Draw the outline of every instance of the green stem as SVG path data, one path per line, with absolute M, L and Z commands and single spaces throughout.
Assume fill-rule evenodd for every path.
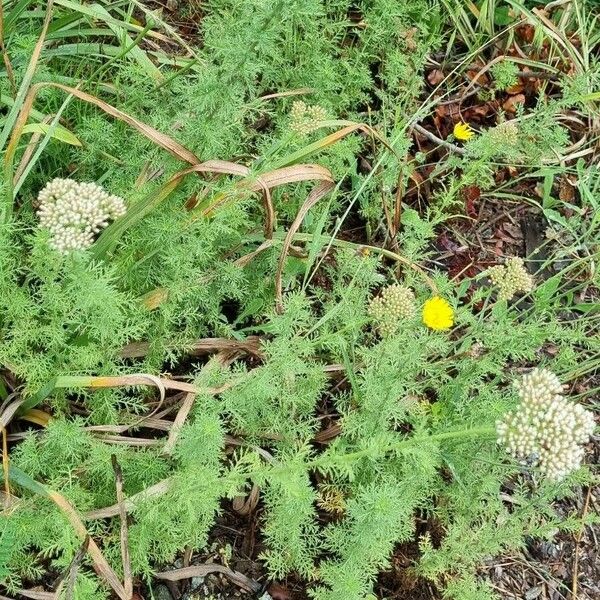
M 454 439 L 483 438 L 495 439 L 497 435 L 495 427 L 485 427 L 473 428 L 462 430 L 442 433 L 425 436 L 417 436 L 405 439 L 385 447 L 376 452 L 384 454 L 417 445 L 422 442 L 441 441 Z M 373 454 L 373 448 L 365 449 L 341 455 L 339 458 L 345 461 L 351 462 Z M 316 467 L 330 459 L 324 457 L 320 457 L 311 462 L 310 465 Z

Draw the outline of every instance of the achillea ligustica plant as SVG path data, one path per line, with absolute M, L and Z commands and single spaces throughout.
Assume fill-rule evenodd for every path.
M 290 129 L 300 135 L 305 136 L 318 129 L 320 122 L 326 120 L 327 114 L 324 108 L 318 105 L 308 105 L 302 101 L 294 101 L 290 114 Z
M 522 548 L 525 538 L 551 536 L 565 519 L 553 509 L 553 499 L 591 476 L 585 468 L 573 474 L 592 423 L 586 412 L 567 404 L 555 384 L 546 413 L 531 399 L 527 420 L 510 386 L 513 371 L 537 363 L 546 346 L 553 345 L 552 368 L 570 382 L 597 366 L 598 338 L 589 335 L 592 313 L 566 319 L 569 271 L 533 289 L 526 310 L 519 303 L 487 302 L 490 291 L 441 274 L 433 254 L 440 225 L 465 209 L 461 189 L 474 183 L 486 192 L 497 188 L 498 161 L 518 166 L 524 177 L 539 179 L 541 159 L 554 159 L 575 141 L 564 113 L 574 105 L 583 113 L 581 82 L 566 101 L 557 87 L 534 108 L 529 103 L 506 124 L 473 133 L 465 123 L 453 132 L 466 146 L 447 158 L 426 141 L 415 164 L 408 160 L 415 140 L 407 125 L 430 110 L 425 69 L 434 46 L 444 47 L 445 4 L 436 1 L 210 0 L 198 25 L 202 43 L 192 60 L 176 59 L 135 35 L 120 36 L 97 57 L 97 32 L 104 20 L 54 3 L 53 40 L 43 48 L 35 81 L 85 80 L 85 89 L 182 144 L 201 160 L 231 159 L 259 176 L 275 167 L 296 167 L 300 156 L 328 169 L 339 186 L 305 214 L 286 260 L 281 239 L 310 194 L 305 183 L 292 184 L 270 197 L 276 218 L 272 239 L 263 242 L 264 213 L 254 197 L 236 196 L 209 215 L 202 215 L 202 197 L 231 192 L 230 177 L 170 179 L 183 163 L 94 106 L 74 99 L 59 119 L 83 145 L 67 147 L 50 133 L 28 163 L 26 137 L 15 146 L 17 197 L 0 181 L 0 404 L 19 394 L 52 417 L 43 428 L 13 419 L 20 439 L 9 445 L 11 473 L 19 472 L 67 498 L 115 572 L 121 574 L 121 517 L 97 515 L 116 502 L 112 454 L 121 466 L 133 579 L 154 587 L 153 572 L 169 568 L 187 548 L 199 559 L 213 540 L 214 520 L 229 500 L 260 489 L 261 502 L 256 513 L 265 578 L 304 578 L 308 596 L 318 600 L 364 600 L 375 596 L 377 580 L 399 543 L 419 541 L 422 553 L 413 566 L 454 600 L 491 600 L 478 575 L 484 559 Z M 76 574 L 73 595 L 78 600 L 105 600 L 109 590 L 88 559 L 71 569 L 83 541 L 48 497 L 12 479 L 10 509 L 0 515 L 0 593 L 18 597 L 22 590 Z M 134 389 L 51 388 L 56 378 L 73 382 L 73 375 L 114 376 L 168 371 L 190 378 L 200 390 L 167 453 L 163 425 L 178 413 L 179 396 L 169 394 L 160 419 L 142 421 L 157 407 L 151 392 Z M 422 173 L 432 193 L 425 203 L 402 202 L 398 254 L 428 269 L 445 296 L 426 300 L 419 324 L 413 298 L 426 299 L 431 290 L 412 272 L 371 302 L 371 291 L 382 284 L 393 253 L 379 254 L 391 201 Z M 27 2 L 8 2 L 11 57 L 19 90 L 39 34 L 41 10 L 21 10 Z M 260 337 L 260 353 L 249 359 L 235 351 L 222 362 L 186 357 L 199 338 L 243 339 L 249 332 Z M 54 181 L 40 194 L 39 223 L 59 252 L 48 252 L 47 236 L 38 234 L 35 198 L 52 173 L 68 173 L 72 165 L 82 181 L 97 181 L 130 200 L 132 216 L 115 224 L 103 250 L 89 246 L 105 226 L 124 212 L 122 201 L 94 184 Z M 46 88 L 27 121 L 34 132 L 49 131 L 37 119 L 62 112 L 63 91 Z M 369 123 L 390 145 L 353 132 L 339 140 L 324 108 L 341 120 Z M 0 78 L 3 127 L 0 136 L 6 140 L 19 99 L 6 76 Z M 356 216 L 374 251 L 368 255 L 343 235 Z M 437 521 L 441 539 L 428 547 L 416 517 L 425 514 Z M 284 312 L 273 311 L 273 283 L 279 263 Z M 520 461 L 534 459 L 544 477 L 530 485 Z M 103 3 L 116 24 L 129 13 L 117 3 Z M 154 422 L 158 427 L 139 447 L 139 439 Z M 310 99 L 290 106 L 290 92 Z M 550 464 L 555 451 L 567 457 L 560 465 Z M 501 192 L 511 192 L 511 178 L 500 183 Z M 582 272 L 595 257 L 577 259 Z M 95 60 L 79 60 L 91 45 Z M 104 86 L 97 73 L 110 74 L 110 86 Z M 511 502 L 506 502 L 506 481 L 511 480 Z
M 396 284 L 385 287 L 380 295 L 372 299 L 369 305 L 368 311 L 375 323 L 378 330 L 384 337 L 391 334 L 400 326 L 402 322 L 412 318 L 416 312 L 416 304 L 414 292 L 410 288 Z
M 112 221 L 125 214 L 126 210 L 124 199 L 115 195 L 111 195 L 100 186 L 94 183 L 79 183 L 71 179 L 54 178 L 40 191 L 38 197 L 39 206 L 38 211 L 40 226 L 49 230 L 51 234 L 50 244 L 61 253 L 67 253 L 74 250 L 83 250 L 91 246 L 96 235 Z
M 497 265 L 492 267 L 488 270 L 488 274 L 493 285 L 498 286 L 498 298 L 504 300 L 510 300 L 519 292 L 527 293 L 533 289 L 533 278 L 526 270 L 523 259 L 519 257 L 512 257 L 507 260 L 505 265 Z
M 542 474 L 551 480 L 559 481 L 580 466 L 584 453 L 583 444 L 587 443 L 595 428 L 595 423 L 593 414 L 574 402 L 570 402 L 563 397 L 563 387 L 555 375 L 546 369 L 535 369 L 516 384 L 520 400 L 520 406 L 497 423 L 498 442 L 505 447 L 507 452 L 519 459 L 526 460 L 538 466 Z

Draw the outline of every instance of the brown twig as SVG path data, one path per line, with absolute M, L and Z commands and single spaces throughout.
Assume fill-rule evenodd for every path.
M 458 146 L 440 138 L 423 127 L 417 123 L 411 124 L 411 128 L 423 135 L 431 141 L 438 144 L 451 151 L 460 155 L 466 155 L 466 150 Z
M 8 453 L 7 434 L 6 429 L 3 425 L 1 428 L 2 434 L 2 464 L 4 480 L 5 503 L 8 506 L 10 502 L 11 495 L 9 479 L 9 460 Z
M 67 579 L 67 584 L 64 595 L 64 600 L 73 600 L 74 596 L 74 588 L 79 567 L 88 549 L 90 539 L 87 535 L 80 548 L 72 560 L 65 574 L 66 576 L 59 584 L 56 590 L 55 596 L 55 600 L 59 600 L 61 593 L 62 583 Z
M 247 353 L 261 358 L 262 354 L 260 350 L 260 336 L 250 336 L 243 340 L 238 340 L 223 338 L 205 338 L 194 341 L 185 349 L 186 353 L 193 356 L 200 356 L 214 352 L 229 351 L 238 351 Z M 150 343 L 144 341 L 140 342 L 134 342 L 127 345 L 121 350 L 120 356 L 123 358 L 138 358 L 146 356 L 150 348 Z M 272 242 L 264 243 L 270 246 Z
M 185 397 L 183 402 L 176 416 L 163 450 L 164 454 L 171 455 L 182 427 L 193 405 L 196 395 L 195 393 L 188 393 Z
M 121 553 L 123 569 L 123 586 L 127 597 L 131 597 L 133 590 L 133 584 L 129 551 L 128 544 L 128 538 L 127 515 L 125 507 L 125 498 L 123 492 L 123 477 L 121 468 L 117 461 L 116 454 L 111 455 L 111 461 L 115 476 L 117 503 L 119 507 L 119 513 L 121 526 L 120 531 L 120 537 Z
M 575 544 L 573 568 L 572 579 L 572 600 L 577 600 L 578 590 L 578 576 L 579 554 L 579 549 L 581 541 L 585 529 L 585 525 L 583 522 L 581 528 L 575 538 Z M 584 504 L 581 517 L 582 521 L 586 518 L 589 507 L 591 495 L 591 486 L 588 490 Z
M 203 577 L 211 573 L 217 572 L 222 574 L 242 588 L 250 592 L 257 593 L 262 589 L 262 585 L 239 572 L 218 564 L 207 564 L 203 565 L 197 565 L 165 572 L 155 573 L 155 578 L 168 581 L 177 581 L 194 577 Z

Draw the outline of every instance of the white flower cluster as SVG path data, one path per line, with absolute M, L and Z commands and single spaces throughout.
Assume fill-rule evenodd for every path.
M 515 121 L 512 120 L 499 123 L 496 127 L 490 129 L 489 134 L 492 141 L 500 147 L 510 146 L 512 147 L 517 145 L 519 141 L 519 127 Z
M 51 245 L 60 252 L 65 254 L 71 251 L 85 249 L 91 246 L 97 233 L 107 226 L 109 221 L 124 215 L 126 211 L 124 200 L 120 197 L 108 194 L 103 188 L 94 183 L 80 183 L 70 179 L 55 178 L 51 181 L 39 192 L 38 199 L 39 205 L 38 214 L 40 221 L 40 226 L 49 230 L 51 234 Z
M 584 455 L 583 444 L 587 443 L 595 428 L 594 415 L 577 404 L 569 401 L 563 396 L 563 387 L 557 377 L 550 371 L 536 368 L 515 385 L 521 400 L 517 409 L 508 413 L 502 421 L 497 422 L 498 443 L 504 446 L 509 454 L 533 465 L 537 465 L 544 476 L 553 481 L 558 481 L 579 467 Z
M 498 295 L 500 299 L 509 300 L 513 298 L 516 293 L 521 292 L 527 293 L 533 289 L 533 278 L 525 269 L 523 260 L 518 257 L 512 257 L 507 260 L 506 265 L 499 265 L 492 267 L 488 270 L 488 274 L 493 285 L 499 287 L 499 293 Z
M 319 122 L 326 120 L 327 114 L 323 107 L 316 105 L 309 106 L 304 101 L 297 101 L 293 103 L 290 115 L 290 129 L 301 136 L 306 136 L 319 128 Z
M 416 312 L 415 297 L 414 293 L 410 288 L 396 284 L 385 287 L 380 296 L 372 299 L 369 305 L 368 313 L 375 322 L 380 333 L 383 337 L 393 334 L 397 329 L 402 319 L 412 318 Z

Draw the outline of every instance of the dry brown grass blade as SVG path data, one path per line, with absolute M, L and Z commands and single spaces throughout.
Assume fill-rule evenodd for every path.
M 313 88 L 303 87 L 305 88 L 299 88 L 282 92 L 268 94 L 260 97 L 257 99 L 262 101 L 277 98 L 294 96 L 311 94 L 317 91 Z
M 123 571 L 124 589 L 127 597 L 131 597 L 133 590 L 133 584 L 131 566 L 128 543 L 128 537 L 127 516 L 124 503 L 125 499 L 123 491 L 123 477 L 121 468 L 117 460 L 116 455 L 111 455 L 111 462 L 115 475 L 115 479 L 117 503 L 119 506 L 119 512 L 121 525 L 120 532 L 120 541 Z
M 5 45 L 4 36 L 4 13 L 3 4 L 4 3 L 0 2 L 0 53 L 2 54 L 8 78 L 13 94 L 16 94 L 17 88 L 15 81 L 14 75 L 14 71 Z
M 194 172 L 199 173 L 205 173 L 227 174 L 245 177 L 249 177 L 250 169 L 246 166 L 228 161 L 218 160 L 211 160 L 180 172 L 175 175 L 176 178 L 180 178 Z M 270 194 L 269 188 L 259 176 L 256 181 L 258 189 L 252 191 L 262 191 L 264 208 L 266 213 L 265 232 L 266 237 L 271 237 L 274 225 L 274 221 L 275 215 Z M 192 208 L 198 204 L 198 200 L 196 200 Z M 207 188 L 204 195 L 209 192 Z
M 17 167 L 13 180 L 13 187 L 21 177 L 28 165 L 38 145 L 44 134 L 40 132 L 33 133 Z M 40 122 L 43 124 L 49 124 L 52 120 L 52 116 L 48 115 Z
M 135 447 L 153 447 L 162 445 L 162 441 L 158 439 L 152 438 L 131 437 L 115 435 L 98 435 L 97 438 L 107 444 L 121 445 Z
M 188 392 L 197 392 L 198 390 L 194 385 L 183 382 L 156 377 L 148 374 L 134 374 L 125 376 L 89 377 L 89 384 L 83 387 L 98 388 L 106 388 L 130 386 L 156 386 L 164 395 L 164 390 L 170 389 Z
M 126 512 L 130 512 L 135 508 L 136 503 L 144 501 L 155 497 L 159 497 L 168 492 L 173 482 L 172 478 L 167 478 L 132 496 L 124 500 L 123 505 Z M 120 514 L 120 507 L 118 503 L 110 506 L 85 513 L 84 518 L 87 520 L 92 520 L 110 518 Z
M 66 516 L 77 535 L 83 541 L 89 537 L 88 549 L 88 553 L 93 561 L 95 570 L 109 585 L 121 600 L 130 600 L 130 595 L 127 595 L 123 586 L 115 573 L 106 560 L 104 556 L 95 542 L 90 536 L 86 528 L 78 514 L 66 498 L 57 492 L 51 490 L 47 490 L 47 494 Z
M 0 428 L 6 428 L 11 421 L 18 410 L 23 404 L 25 401 L 25 399 L 21 397 L 14 400 L 8 404 L 6 406 L 0 415 Z
M 52 83 L 51 86 L 62 90 L 98 107 L 108 114 L 126 123 L 130 126 L 138 131 L 148 139 L 164 149 L 177 158 L 191 164 L 197 164 L 201 161 L 190 151 L 172 138 L 148 125 L 140 121 L 94 96 L 78 89 L 60 84 Z
M 196 397 L 196 393 L 188 393 L 185 397 L 183 402 L 176 416 L 169 434 L 167 441 L 164 446 L 163 453 L 168 455 L 172 453 L 173 450 L 182 427 L 194 403 Z
M 203 577 L 211 573 L 217 572 L 222 574 L 236 584 L 248 591 L 253 593 L 257 593 L 262 589 L 262 585 L 239 572 L 233 570 L 222 565 L 212 563 L 210 564 L 192 566 L 165 572 L 155 573 L 154 577 L 158 579 L 169 581 L 177 581 L 194 577 Z
M 5 508 L 8 508 L 10 501 L 11 495 L 9 475 L 9 461 L 8 448 L 7 433 L 6 428 L 2 425 L 2 463 L 4 482 Z
M 235 265 L 242 267 L 244 267 L 252 261 L 253 259 L 264 251 L 272 247 L 274 244 L 273 240 L 267 239 L 255 250 L 241 257 L 234 262 Z
M 18 593 L 21 598 L 25 598 L 33 600 L 54 600 L 56 594 L 49 592 L 35 590 L 19 589 Z M 5 598 L 3 595 L 1 598 Z
M 243 516 L 249 515 L 256 507 L 260 498 L 260 489 L 258 485 L 254 484 L 248 496 L 238 496 L 233 499 L 232 503 L 232 507 L 234 511 Z
M 251 173 L 248 167 L 227 161 L 214 160 L 208 161 L 194 168 L 189 169 L 177 174 L 178 178 L 193 172 L 207 172 L 236 175 L 246 177 Z M 256 181 L 258 188 L 256 191 L 262 191 L 263 203 L 266 217 L 264 226 L 265 236 L 268 238 L 272 237 L 272 233 L 274 228 L 275 214 L 269 189 L 259 176 Z M 194 203 L 190 206 L 190 210 L 196 207 L 201 199 L 195 199 Z M 208 192 L 208 187 L 202 195 L 204 198 Z M 215 206 L 213 205 L 209 212 L 213 211 Z M 219 197 L 227 197 L 224 195 Z
M 243 340 L 239 340 L 224 338 L 203 338 L 195 341 L 185 348 L 186 354 L 194 356 L 202 356 L 208 354 L 225 351 L 233 351 L 244 352 L 262 359 L 262 353 L 260 349 L 261 340 L 260 336 L 249 336 Z M 144 356 L 148 353 L 150 346 L 149 342 L 134 342 L 124 347 L 119 355 L 123 358 L 139 358 Z
M 270 189 L 291 183 L 314 180 L 318 180 L 333 181 L 332 175 L 328 169 L 314 164 L 299 164 L 291 166 L 273 170 L 254 177 L 249 177 L 238 183 L 235 187 L 233 192 L 218 194 L 216 199 L 212 201 L 210 205 L 203 209 L 202 214 L 207 216 L 211 214 L 218 208 L 230 200 L 235 191 L 242 191 L 258 192 L 266 189 Z
M 55 0 L 49 0 L 46 6 L 46 12 L 42 29 L 35 46 L 15 100 L 14 108 L 18 109 L 20 102 L 22 106 L 13 125 L 11 137 L 7 146 L 4 158 L 4 175 L 8 188 L 8 192 L 12 197 L 12 174 L 14 155 L 28 117 L 32 107 L 33 99 L 37 93 L 37 87 L 34 83 L 30 88 L 29 85 L 34 76 L 52 17 L 52 8 Z M 10 124 L 12 115 L 12 108 L 7 119 Z M 5 139 L 3 129 L 2 136 L 2 142 L 0 146 L 3 146 Z M 28 87 L 29 89 L 24 99 L 23 95 Z M 22 115 L 25 111 L 26 115 Z
M 274 170 L 263 174 L 254 182 L 247 184 L 250 190 L 257 192 L 265 185 L 269 188 L 273 188 L 292 183 L 313 180 L 320 180 L 333 182 L 333 178 L 330 171 L 324 167 L 314 164 L 299 164 Z
M 276 306 L 278 311 L 283 311 L 282 295 L 282 276 L 285 263 L 294 235 L 301 225 L 308 211 L 322 198 L 326 195 L 334 188 L 334 184 L 332 180 L 328 180 L 323 182 L 313 189 L 301 207 L 284 240 L 279 260 L 275 278 Z
M 31 87 L 24 101 L 12 132 L 4 159 L 6 168 L 13 164 L 14 156 L 20 139 L 37 95 L 40 90 L 47 87 L 60 89 L 84 101 L 96 106 L 108 114 L 124 122 L 139 132 L 151 141 L 177 158 L 193 165 L 199 164 L 200 160 L 191 152 L 172 138 L 151 127 L 96 97 L 76 88 L 53 82 L 39 82 Z

